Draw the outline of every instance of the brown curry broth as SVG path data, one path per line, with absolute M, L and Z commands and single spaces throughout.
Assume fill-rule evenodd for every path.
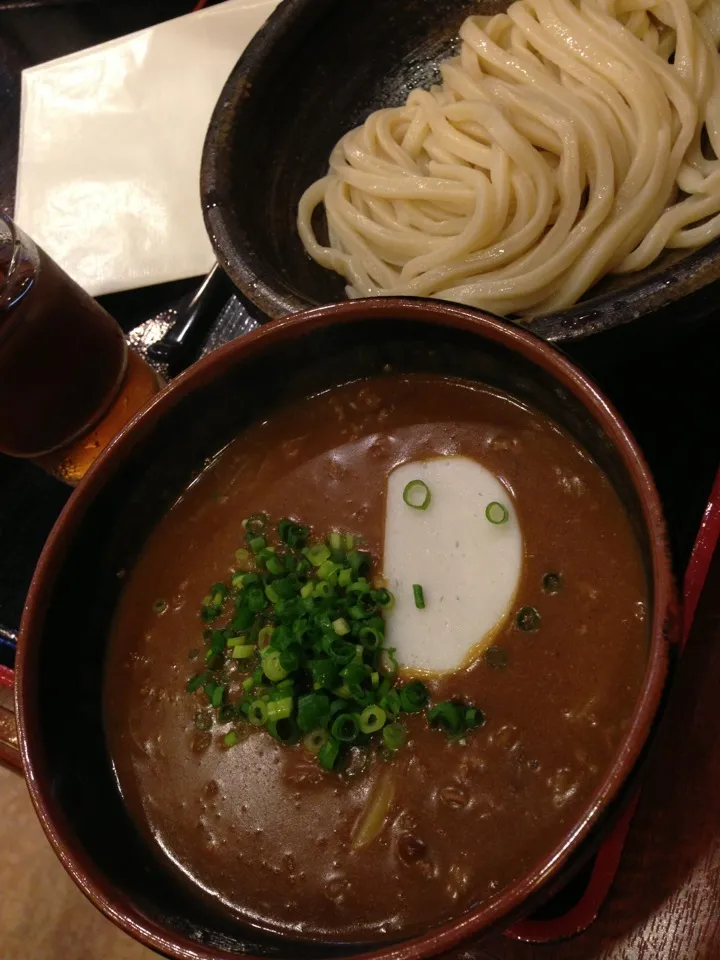
M 123 796 L 137 825 L 172 870 L 200 885 L 210 899 L 241 918 L 269 927 L 322 938 L 363 939 L 415 931 L 456 915 L 506 885 L 552 849 L 587 802 L 616 750 L 638 694 L 646 664 L 645 586 L 638 549 L 618 497 L 594 463 L 556 425 L 505 397 L 461 382 L 419 376 L 389 377 L 345 386 L 282 411 L 238 436 L 157 526 L 128 581 L 111 641 L 106 682 L 107 736 Z M 512 493 L 525 541 L 525 559 L 517 605 L 535 605 L 543 618 L 538 632 L 524 635 L 509 620 L 495 639 L 510 655 L 506 669 L 492 669 L 482 659 L 468 669 L 430 684 L 435 700 L 459 696 L 484 708 L 488 723 L 461 746 L 428 729 L 424 716 L 408 717 L 409 743 L 391 760 L 397 795 L 382 835 L 362 851 L 350 850 L 350 832 L 385 764 L 378 759 L 354 778 L 324 772 L 298 748 L 281 747 L 266 732 L 253 730 L 232 750 L 222 746 L 226 725 L 204 733 L 194 729 L 195 712 L 208 703 L 202 692 L 188 696 L 183 687 L 194 670 L 187 651 L 201 645 L 200 602 L 211 582 L 227 577 L 242 536 L 241 519 L 256 511 L 297 517 L 321 534 L 335 527 L 365 535 L 374 554 L 381 557 L 386 476 L 393 467 L 409 459 L 454 454 L 472 456 L 498 475 Z M 565 575 L 562 592 L 549 598 L 540 589 L 543 573 L 560 570 Z M 167 598 L 169 610 L 158 617 L 152 601 Z

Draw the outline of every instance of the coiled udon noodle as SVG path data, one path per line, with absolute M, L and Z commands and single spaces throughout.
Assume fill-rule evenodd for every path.
M 298 206 L 298 230 L 304 246 L 315 261 L 347 278 L 347 296 L 410 295 L 437 297 L 526 317 L 571 306 L 604 274 L 641 271 L 666 248 L 697 248 L 720 234 L 720 62 L 717 50 L 718 8 L 687 0 L 518 0 L 502 15 L 469 18 L 462 24 L 460 55 L 440 64 L 442 85 L 411 92 L 404 106 L 379 110 L 341 139 L 332 152 L 328 174 L 308 188 Z M 319 243 L 312 225 L 313 210 L 322 202 L 326 211 L 330 246 Z

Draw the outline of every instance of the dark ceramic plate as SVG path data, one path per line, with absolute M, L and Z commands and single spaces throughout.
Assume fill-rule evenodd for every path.
M 212 119 L 205 147 L 201 177 L 206 223 L 219 260 L 242 292 L 265 313 L 273 318 L 313 305 L 345 299 L 342 279 L 313 262 L 303 250 L 295 225 L 297 203 L 305 187 L 326 172 L 330 151 L 339 138 L 377 108 L 402 104 L 411 88 L 437 81 L 437 63 L 456 49 L 459 24 L 470 13 L 496 13 L 508 5 L 499 0 L 284 0 L 248 47 L 229 78 Z M 576 307 L 537 319 L 532 330 L 552 341 L 576 339 L 629 321 L 674 302 L 720 277 L 720 240 L 686 256 L 674 250 L 642 273 L 603 281 Z

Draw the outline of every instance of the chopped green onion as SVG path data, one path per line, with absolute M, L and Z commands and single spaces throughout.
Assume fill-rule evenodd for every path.
M 304 732 L 319 728 L 326 728 L 330 719 L 330 701 L 328 695 L 313 693 L 299 698 L 298 703 L 297 721 L 300 728 Z
M 282 699 L 270 700 L 267 705 L 267 717 L 268 723 L 271 721 L 276 721 L 290 717 L 293 709 L 293 697 L 283 697 Z
M 186 689 L 188 693 L 193 693 L 205 684 L 207 678 L 206 675 L 201 673 L 193 676 L 188 681 L 186 685 Z
M 380 607 L 387 610 L 391 609 L 394 604 L 394 596 L 390 591 L 384 588 L 382 588 L 375 591 L 374 599 Z
M 493 501 L 487 505 L 485 512 L 486 517 L 489 522 L 496 525 L 505 523 L 509 518 L 509 511 L 501 502 Z
M 285 571 L 285 563 L 283 559 L 275 555 L 273 555 L 266 559 L 266 569 L 274 575 L 282 575 Z
M 394 676 L 399 671 L 399 665 L 397 660 L 395 657 L 395 648 L 386 648 L 382 650 L 378 664 L 379 671 L 386 676 Z
M 162 614 L 166 612 L 169 606 L 167 601 L 163 599 L 158 599 L 153 602 L 153 611 L 158 614 Z
M 298 731 L 296 722 L 290 717 L 272 720 L 268 719 L 267 728 L 273 737 L 283 743 L 293 743 L 297 741 L 298 737 Z
M 400 688 L 399 692 L 401 705 L 403 711 L 410 713 L 420 712 L 427 705 L 429 698 L 428 690 L 424 684 L 420 681 L 411 681 Z
M 307 558 L 314 567 L 320 567 L 330 556 L 330 550 L 325 543 L 317 543 L 310 546 L 307 550 Z
M 481 726 L 486 722 L 486 718 L 484 712 L 477 708 L 472 707 L 466 709 L 464 715 L 464 721 L 467 729 L 473 729 Z
M 329 659 L 311 660 L 309 665 L 313 678 L 314 684 L 321 688 L 332 689 L 337 683 L 339 675 L 339 667 L 335 662 Z
M 539 613 L 533 606 L 525 606 L 520 609 L 517 614 L 515 619 L 517 627 L 524 632 L 535 632 L 539 627 L 541 618 Z
M 373 705 L 364 709 L 360 715 L 359 720 L 359 724 L 361 732 L 368 734 L 374 733 L 382 728 L 386 721 L 386 715 L 384 710 L 378 706 Z
M 403 499 L 406 504 L 414 509 L 423 510 L 427 509 L 431 501 L 431 493 L 429 488 L 423 480 L 416 479 L 409 482 L 405 487 L 403 491 Z
M 361 628 L 358 635 L 363 648 L 368 651 L 373 652 L 381 648 L 384 640 L 383 633 L 376 627 L 367 626 Z
M 558 572 L 549 572 L 544 575 L 542 579 L 542 586 L 543 590 L 546 594 L 553 595 L 557 594 L 563 586 L 563 575 Z
M 294 522 L 290 520 L 285 519 L 278 522 L 278 534 L 283 542 L 293 549 L 302 547 L 305 545 L 309 531 L 308 527 Z
M 385 695 L 381 697 L 379 703 L 381 707 L 389 717 L 395 717 L 399 715 L 402 708 L 400 695 L 396 689 L 390 689 Z
M 280 596 L 276 590 L 273 584 L 269 583 L 266 586 L 264 591 L 267 598 L 271 603 L 276 604 L 281 600 Z
M 360 729 L 357 716 L 347 713 L 342 713 L 334 720 L 331 730 L 332 737 L 337 741 L 348 743 L 352 742 L 357 739 Z
M 252 656 L 255 652 L 257 648 L 253 645 L 235 645 L 231 654 L 233 659 L 246 659 Z
M 463 733 L 465 726 L 463 713 L 459 707 L 451 702 L 445 702 L 437 703 L 428 713 L 428 722 L 431 727 L 440 729 L 449 737 L 455 737 Z
M 249 722 L 257 726 L 260 726 L 264 725 L 267 719 L 267 707 L 266 703 L 259 699 L 252 702 L 249 707 L 248 718 Z
M 327 650 L 332 660 L 339 664 L 346 664 L 351 662 L 355 655 L 355 646 L 351 644 L 339 637 L 334 635 L 329 640 L 327 644 Z
M 350 550 L 347 555 L 347 561 L 354 576 L 361 577 L 369 570 L 371 557 L 369 553 L 356 550 Z
M 340 747 L 337 741 L 330 738 L 321 748 L 318 753 L 318 760 L 321 766 L 327 770 L 333 770 L 338 757 Z
M 392 723 L 384 727 L 382 731 L 383 741 L 386 747 L 392 751 L 395 751 L 402 747 L 406 739 L 406 729 L 402 723 Z
M 416 608 L 421 609 L 425 609 L 425 601 L 423 587 L 418 584 L 413 584 L 413 590 L 414 600 Z
M 260 629 L 258 634 L 257 647 L 261 652 L 270 646 L 274 632 L 274 627 L 267 625 Z
M 229 731 L 224 738 L 224 742 L 227 747 L 231 747 L 237 744 L 238 740 L 238 736 L 237 732 L 233 731 Z
M 262 666 L 265 676 L 272 682 L 277 682 L 283 679 L 288 675 L 288 671 L 283 668 L 280 661 L 280 651 L 269 647 L 263 656 Z
M 317 755 L 321 749 L 328 741 L 328 734 L 326 729 L 318 728 L 307 733 L 303 738 L 303 744 L 308 751 L 313 755 Z
M 203 690 L 211 706 L 196 717 L 198 729 L 210 730 L 215 716 L 221 724 L 249 723 L 265 729 L 281 743 L 295 743 L 301 735 L 304 746 L 326 770 L 336 769 L 348 744 L 363 762 L 367 760 L 367 750 L 380 740 L 392 751 L 405 742 L 406 729 L 395 720 L 401 712 L 418 713 L 428 707 L 428 690 L 419 680 L 400 685 L 395 650 L 385 647 L 385 613 L 394 603 L 382 577 L 372 571 L 370 553 L 357 547 L 355 537 L 333 530 L 324 541 L 308 543 L 310 529 L 287 519 L 278 522 L 275 543 L 267 516 L 257 514 L 244 524 L 248 549 L 237 550 L 236 561 L 243 568 L 229 574 L 227 582 L 213 583 L 201 605 L 203 621 L 221 621 L 202 631 L 206 669 L 190 678 L 186 685 L 189 692 Z M 469 730 L 485 721 L 482 712 L 472 705 L 452 704 L 454 722 L 440 719 L 449 709 L 440 704 L 431 712 L 434 725 Z M 413 585 L 417 607 L 425 606 L 422 586 Z M 230 729 L 226 743 L 233 745 L 242 738 L 242 731 Z M 232 662 L 241 667 L 232 686 L 227 686 Z M 256 653 L 261 663 L 247 669 Z
M 327 581 L 333 584 L 337 579 L 337 574 L 340 568 L 339 564 L 336 563 L 331 560 L 326 560 L 317 568 L 317 575 L 320 580 Z
M 236 713 L 235 708 L 230 704 L 223 704 L 218 711 L 218 719 L 220 723 L 228 723 L 235 719 Z

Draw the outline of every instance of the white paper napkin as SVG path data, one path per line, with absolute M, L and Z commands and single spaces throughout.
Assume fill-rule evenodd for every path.
M 228 0 L 218 5 L 24 71 L 22 81 L 21 130 L 15 216 L 19 226 L 35 239 L 59 264 L 93 296 L 202 274 L 209 270 L 214 260 L 203 222 L 199 193 L 199 171 L 202 147 L 209 120 L 225 80 L 246 45 L 279 0 Z

